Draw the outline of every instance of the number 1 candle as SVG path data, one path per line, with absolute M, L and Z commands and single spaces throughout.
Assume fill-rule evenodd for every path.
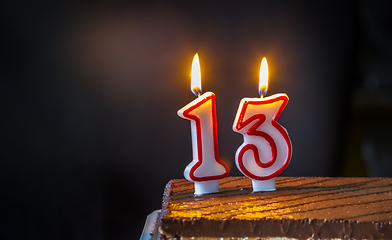
M 238 168 L 243 174 L 252 180 L 253 191 L 271 191 L 276 190 L 275 185 L 275 177 L 283 171 L 288 165 L 290 161 L 292 152 L 292 145 L 286 129 L 281 126 L 277 121 L 283 110 L 288 102 L 288 96 L 285 94 L 276 94 L 265 98 L 268 87 L 268 68 L 266 59 L 263 58 L 260 69 L 259 86 L 259 92 L 260 98 L 245 98 L 241 100 L 233 126 L 233 131 L 243 134 L 244 142 L 238 149 L 235 156 L 235 161 Z
M 192 65 L 191 82 L 191 91 L 198 97 L 178 111 L 178 115 L 183 118 L 191 121 L 192 148 L 193 156 L 193 161 L 184 169 L 184 175 L 187 180 L 194 182 L 195 190 L 195 195 L 217 192 L 219 191 L 219 179 L 226 177 L 228 174 L 228 166 L 219 158 L 218 147 L 217 128 L 216 105 L 215 94 L 211 92 L 202 93 L 200 68 L 198 56 L 199 55 L 195 54 Z

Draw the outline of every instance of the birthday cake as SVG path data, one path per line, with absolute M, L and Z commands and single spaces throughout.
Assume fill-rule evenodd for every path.
M 207 239 L 329 239 L 392 239 L 392 178 L 336 178 L 314 177 L 276 177 L 276 191 L 266 192 L 252 192 L 251 180 L 245 177 L 227 177 L 219 181 L 219 192 L 199 196 L 195 196 L 193 183 L 184 179 L 178 180 L 171 180 L 167 185 L 164 193 L 159 230 L 162 239 L 192 239 L 196 240 Z

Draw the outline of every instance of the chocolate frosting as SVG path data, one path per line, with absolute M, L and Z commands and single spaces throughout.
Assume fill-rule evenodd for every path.
M 244 177 L 228 177 L 220 180 L 220 192 L 195 197 L 193 183 L 184 179 L 178 180 L 172 180 L 167 184 L 164 194 L 161 223 L 161 231 L 166 235 L 172 237 L 283 237 L 302 239 L 313 238 L 372 239 L 392 239 L 392 178 L 334 178 L 312 177 L 276 177 L 277 191 L 252 193 L 251 181 Z

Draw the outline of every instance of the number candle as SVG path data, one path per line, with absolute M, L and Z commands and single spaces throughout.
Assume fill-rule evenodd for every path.
M 263 58 L 260 69 L 259 86 L 259 92 L 260 98 L 243 98 L 240 103 L 233 126 L 233 131 L 243 134 L 244 138 L 244 142 L 238 149 L 235 156 L 235 161 L 238 168 L 243 174 L 252 180 L 253 191 L 271 191 L 276 190 L 275 183 L 275 177 L 283 171 L 288 165 L 291 159 L 292 147 L 290 139 L 286 130 L 277 121 L 283 110 L 288 102 L 288 96 L 283 93 L 265 97 L 268 87 L 268 68 L 266 59 Z
M 197 54 L 195 54 L 192 65 L 191 82 L 191 91 L 198 97 L 178 111 L 178 115 L 183 118 L 191 121 L 192 148 L 193 156 L 193 161 L 184 169 L 184 175 L 187 180 L 194 182 L 195 190 L 195 195 L 217 192 L 219 191 L 219 179 L 226 177 L 228 174 L 228 166 L 219 158 L 218 151 L 217 124 L 216 111 L 215 94 L 211 92 L 202 93 L 199 59 Z

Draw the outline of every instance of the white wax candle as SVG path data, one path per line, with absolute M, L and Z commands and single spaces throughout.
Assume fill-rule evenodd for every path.
M 288 96 L 285 94 L 277 94 L 264 98 L 245 98 L 241 100 L 233 126 L 233 131 L 243 134 L 244 138 L 244 142 L 238 149 L 235 156 L 235 161 L 238 168 L 244 175 L 252 179 L 253 187 L 253 191 L 270 191 L 275 190 L 275 177 L 283 171 L 288 165 L 290 161 L 292 152 L 292 147 L 290 139 L 286 130 L 277 121 L 288 101 Z M 261 95 L 266 94 L 267 86 L 265 75 L 260 74 L 260 81 L 265 81 L 265 83 L 259 85 L 259 91 Z M 267 69 L 262 63 L 261 69 Z
M 217 128 L 215 93 L 208 92 L 203 94 L 178 111 L 178 115 L 183 118 L 191 121 L 192 148 L 193 154 L 193 161 L 184 169 L 184 175 L 187 180 L 194 182 L 195 186 L 195 194 L 199 195 L 207 193 L 218 192 L 219 190 L 219 184 L 218 180 L 227 176 L 228 174 L 228 166 L 219 158 Z M 200 67 L 195 65 L 195 61 L 199 62 L 196 54 L 195 56 L 192 71 L 192 82 L 194 82 L 195 74 L 195 67 L 199 73 L 197 80 L 200 84 L 192 84 L 191 90 L 199 95 L 201 93 L 200 72 Z

